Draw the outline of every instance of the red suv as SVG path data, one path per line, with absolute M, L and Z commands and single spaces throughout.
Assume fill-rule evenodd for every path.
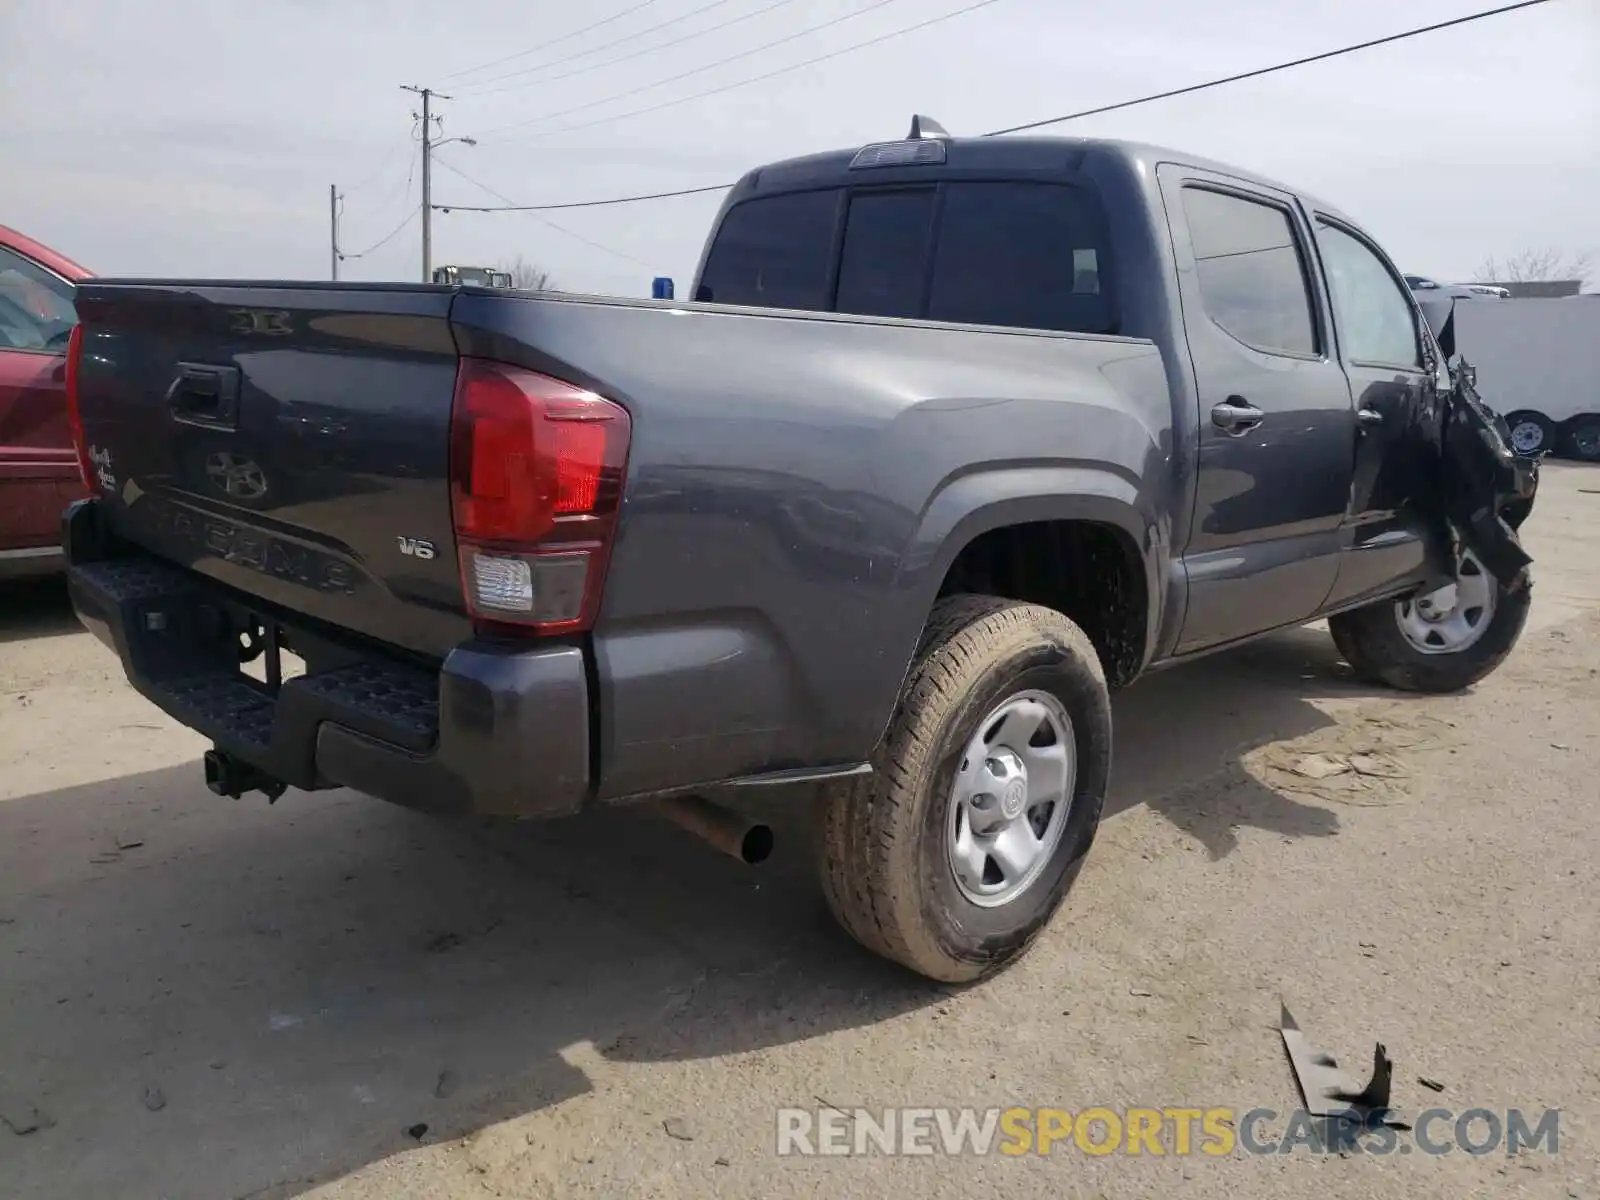
M 0 579 L 52 573 L 62 567 L 59 526 L 62 509 L 85 493 L 70 433 L 65 387 L 66 348 L 76 317 L 73 301 L 75 283 L 90 274 L 83 267 L 0 224 Z

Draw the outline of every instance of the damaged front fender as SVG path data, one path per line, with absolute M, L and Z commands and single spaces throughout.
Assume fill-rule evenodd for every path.
M 1530 557 L 1522 547 L 1516 532 L 1531 512 L 1538 487 L 1540 461 L 1514 452 L 1505 422 L 1484 403 L 1475 388 L 1475 372 L 1462 360 L 1452 372 L 1453 389 L 1441 408 L 1436 445 L 1439 465 L 1439 487 L 1431 505 L 1490 572 L 1511 591 L 1526 585 Z

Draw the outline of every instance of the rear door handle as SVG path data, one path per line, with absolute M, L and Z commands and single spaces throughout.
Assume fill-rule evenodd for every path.
M 1228 436 L 1239 436 L 1259 426 L 1265 419 L 1265 412 L 1248 403 L 1243 397 L 1234 395 L 1211 409 L 1211 419 L 1214 426 Z
M 1356 419 L 1359 426 L 1363 428 L 1371 428 L 1382 424 L 1384 418 L 1382 413 L 1373 409 L 1364 407 L 1356 411 Z

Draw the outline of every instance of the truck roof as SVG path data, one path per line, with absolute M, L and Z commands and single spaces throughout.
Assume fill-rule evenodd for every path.
M 937 167 L 940 174 L 965 171 L 1008 171 L 1073 174 L 1091 157 L 1116 161 L 1137 175 L 1150 175 L 1162 163 L 1177 163 L 1299 196 L 1307 205 L 1334 216 L 1343 216 L 1336 206 L 1330 205 L 1298 188 L 1239 167 L 1158 146 L 1115 139 L 1005 136 L 944 138 L 947 159 Z M 850 164 L 865 146 L 856 146 L 777 161 L 748 171 L 728 194 L 729 203 L 753 193 L 793 190 L 858 182 L 862 176 L 851 173 Z M 906 139 L 886 139 L 864 145 L 887 145 Z

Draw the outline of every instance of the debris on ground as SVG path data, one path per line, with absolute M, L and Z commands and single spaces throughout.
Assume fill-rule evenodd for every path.
M 1307 778 L 1319 780 L 1341 774 L 1352 769 L 1349 763 L 1338 761 L 1324 754 L 1314 754 L 1305 757 L 1289 768 L 1294 774 Z
M 692 1141 L 696 1137 L 692 1126 L 683 1118 L 674 1116 L 666 1118 L 663 1122 L 663 1128 L 668 1136 L 680 1141 Z
M 12 1100 L 0 1101 L 0 1122 L 9 1128 L 14 1135 L 25 1136 L 50 1128 L 53 1124 L 53 1120 L 31 1103 Z
M 1417 1082 L 1421 1085 L 1435 1092 L 1444 1092 L 1444 1086 L 1441 1082 L 1425 1077 L 1419 1076 Z
M 1149 998 L 1153 995 L 1149 990 L 1136 987 L 1129 987 L 1129 994 L 1134 997 Z
M 115 841 L 116 850 L 120 851 L 143 847 L 144 839 L 140 836 L 129 834 L 121 834 L 116 836 Z
M 419 1122 L 407 1128 L 405 1132 L 408 1136 L 414 1140 L 420 1141 L 426 1134 L 429 1128 L 428 1124 Z
M 442 932 L 429 939 L 424 945 L 423 949 L 424 953 L 433 954 L 445 953 L 460 946 L 465 939 L 460 934 L 453 932 Z
M 1332 1055 L 1310 1044 L 1285 1005 L 1281 1004 L 1280 1032 L 1307 1111 L 1316 1116 L 1325 1117 L 1341 1115 L 1355 1108 L 1359 1115 L 1387 1110 L 1390 1105 L 1392 1064 L 1382 1043 L 1376 1044 L 1372 1077 L 1364 1085 L 1341 1069 Z
M 142 1096 L 143 1106 L 148 1110 L 154 1112 L 162 1110 L 166 1107 L 167 1101 L 163 1092 L 159 1087 L 153 1085 L 145 1087 Z
M 1445 743 L 1450 727 L 1446 721 L 1417 712 L 1391 707 L 1349 716 L 1308 736 L 1259 748 L 1244 757 L 1245 770 L 1275 791 L 1356 806 L 1386 806 L 1404 801 L 1414 769 L 1395 756 L 1395 751 L 1433 748 Z

